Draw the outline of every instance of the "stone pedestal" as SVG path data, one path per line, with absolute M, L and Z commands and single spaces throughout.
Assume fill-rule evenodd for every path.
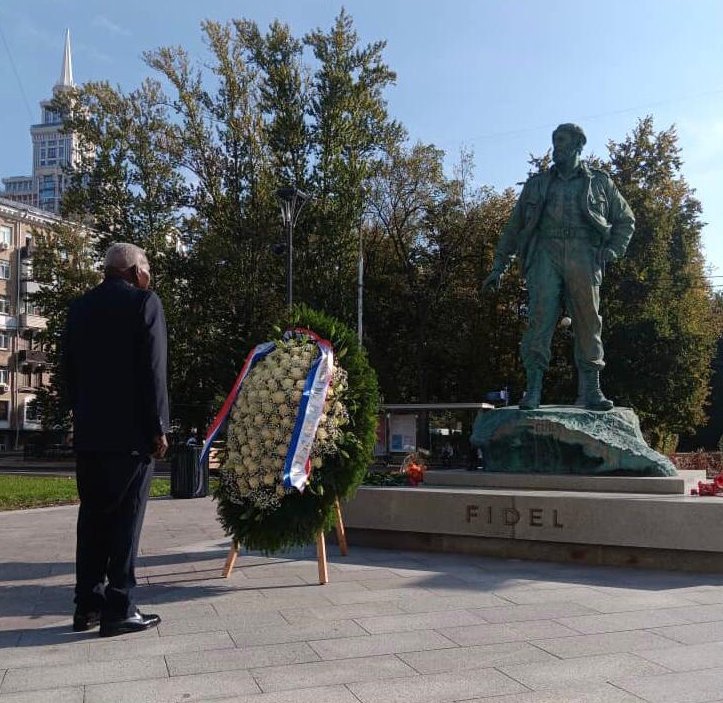
M 600 412 L 565 406 L 545 406 L 528 412 L 512 406 L 478 414 L 470 441 L 484 450 L 485 471 L 426 471 L 424 483 L 417 488 L 362 487 L 345 508 L 344 517 L 349 543 L 401 549 L 415 549 L 484 554 L 496 556 L 723 572 L 723 497 L 692 497 L 689 490 L 705 479 L 705 472 L 677 472 L 671 462 L 645 444 L 636 414 L 627 407 Z
M 650 448 L 643 438 L 637 416 L 632 409 L 623 407 L 603 412 L 568 406 L 543 406 L 535 410 L 522 410 L 515 405 L 480 414 L 476 418 L 470 442 L 483 449 L 485 472 L 564 474 L 595 476 L 676 476 L 676 469 L 668 459 Z
M 705 479 L 704 472 L 684 472 L 680 477 L 656 478 L 593 477 L 496 474 L 450 470 L 426 473 L 425 483 L 415 488 L 393 487 L 362 487 L 343 510 L 349 543 L 381 547 L 484 554 L 505 557 L 723 572 L 723 532 L 719 529 L 723 516 L 723 498 L 690 496 L 690 487 Z

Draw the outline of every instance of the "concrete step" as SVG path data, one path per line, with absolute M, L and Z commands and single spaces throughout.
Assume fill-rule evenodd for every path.
M 344 506 L 344 519 L 350 543 L 401 549 L 421 549 L 522 558 L 584 561 L 588 563 L 641 564 L 663 568 L 723 571 L 723 498 L 670 494 L 658 494 L 454 486 L 432 486 L 424 484 L 417 487 L 360 487 L 354 499 Z
M 443 486 L 485 488 L 497 488 L 521 490 L 550 490 L 594 492 L 655 494 L 666 495 L 675 494 L 680 495 L 689 494 L 691 488 L 697 486 L 698 481 L 706 481 L 705 471 L 684 471 L 673 477 L 598 476 L 504 473 L 451 469 L 425 471 L 424 482 L 426 486 Z

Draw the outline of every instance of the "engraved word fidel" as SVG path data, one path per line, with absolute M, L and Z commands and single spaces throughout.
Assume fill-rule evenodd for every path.
M 551 526 L 555 528 L 564 528 L 557 509 L 546 511 L 541 508 L 532 508 L 520 511 L 514 508 L 506 508 L 494 510 L 492 506 L 484 506 L 484 510 L 480 512 L 480 506 L 475 504 L 467 504 L 465 510 L 465 519 L 466 523 L 481 522 L 487 524 L 502 524 L 508 526 L 516 525 L 522 521 L 531 527 L 538 527 Z

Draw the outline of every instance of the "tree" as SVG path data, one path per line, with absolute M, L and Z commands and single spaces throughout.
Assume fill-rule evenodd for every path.
M 354 309 L 357 239 L 364 198 L 363 185 L 375 161 L 402 130 L 387 117 L 383 91 L 395 78 L 382 61 L 383 41 L 361 47 L 350 17 L 342 11 L 329 33 L 317 30 L 302 39 L 294 38 L 287 26 L 275 21 L 265 34 L 250 20 L 202 23 L 210 57 L 200 64 L 179 47 L 165 47 L 145 54 L 146 62 L 169 87 L 168 94 L 151 78 L 129 94 L 102 83 L 90 83 L 59 98 L 68 130 L 78 134 L 82 157 L 72 168 L 72 184 L 64 199 L 64 214 L 95 228 L 91 257 L 98 261 L 109 241 L 130 241 L 148 250 L 157 289 L 164 302 L 169 323 L 170 379 L 173 413 L 185 425 L 203 426 L 239 369 L 249 348 L 267 333 L 269 319 L 277 318 L 284 308 L 284 262 L 271 253 L 281 227 L 274 193 L 280 186 L 293 185 L 313 192 L 314 199 L 297 228 L 296 298 L 350 318 Z M 311 48 L 316 60 L 313 70 L 303 63 L 304 48 Z
M 527 323 L 527 297 L 521 273 L 515 264 L 503 279 L 499 291 L 483 296 L 479 293 L 483 281 L 491 269 L 495 250 L 503 228 L 510 217 L 516 198 L 511 188 L 499 193 L 492 189 L 483 187 L 478 191 L 465 219 L 465 236 L 459 244 L 466 253 L 464 257 L 465 265 L 458 273 L 459 279 L 457 287 L 461 294 L 449 304 L 450 309 L 456 310 L 459 321 L 458 326 L 466 332 L 461 353 L 463 361 L 459 369 L 458 387 L 476 395 L 458 398 L 462 400 L 483 400 L 485 392 L 507 389 L 513 399 L 520 396 L 524 387 L 524 373 L 519 356 L 520 341 Z
M 39 305 L 47 319 L 47 326 L 41 335 L 41 342 L 46 350 L 53 371 L 49 385 L 39 388 L 35 394 L 45 430 L 69 429 L 69 408 L 65 390 L 65 378 L 59 354 L 70 302 L 100 281 L 94 244 L 94 234 L 81 226 L 74 226 L 70 223 L 62 223 L 48 230 L 37 230 L 33 232 L 33 277 L 40 285 L 39 291 L 32 296 L 32 303 Z
M 145 80 L 139 89 L 124 94 L 105 83 L 87 83 L 78 90 L 63 92 L 56 100 L 56 107 L 64 117 L 64 130 L 77 136 L 80 158 L 70 171 L 70 185 L 63 198 L 62 213 L 68 220 L 82 222 L 92 229 L 93 235 L 86 238 L 82 262 L 89 267 L 83 280 L 89 287 L 96 279 L 104 253 L 111 242 L 122 241 L 134 243 L 146 250 L 153 275 L 153 286 L 163 301 L 168 320 L 172 391 L 176 376 L 174 369 L 185 369 L 184 358 L 189 339 L 183 332 L 184 313 L 181 305 L 186 281 L 182 251 L 183 208 L 188 198 L 188 190 L 178 166 L 181 153 L 181 141 L 178 129 L 170 122 L 165 97 L 157 81 Z M 77 296 L 84 291 L 73 284 L 78 281 L 66 267 L 60 266 L 48 281 L 56 291 L 56 301 L 52 300 L 52 290 L 46 290 L 43 296 L 52 328 L 59 325 L 62 306 L 69 301 L 61 294 L 69 286 Z M 62 252 L 80 246 L 75 238 L 80 234 L 62 225 L 54 228 L 54 238 L 41 241 L 42 256 L 53 260 L 54 252 L 45 250 L 44 244 L 55 246 Z
M 625 258 L 608 269 L 603 298 L 607 367 L 605 373 L 606 387 L 619 403 L 632 406 L 640 416 L 642 428 L 654 446 L 664 451 L 673 451 L 679 434 L 689 432 L 705 420 L 704 407 L 709 391 L 711 363 L 720 326 L 714 313 L 713 295 L 706 277 L 700 238 L 702 228 L 700 203 L 682 176 L 682 161 L 675 127 L 655 132 L 652 116 L 640 120 L 630 135 L 622 142 L 609 144 L 611 172 L 615 181 L 636 215 L 636 229 Z
M 379 168 L 370 188 L 370 212 L 365 233 L 367 308 L 370 354 L 380 376 L 382 387 L 394 401 L 480 401 L 486 391 L 517 385 L 520 374 L 517 353 L 524 316 L 520 275 L 510 275 L 498 295 L 480 298 L 479 288 L 493 257 L 494 248 L 515 198 L 510 191 L 501 195 L 488 188 L 474 190 L 471 186 L 471 154 L 463 154 L 456 177 L 449 180 L 443 173 L 443 153 L 431 145 L 418 144 L 410 149 L 397 148 Z
M 102 83 L 90 83 L 58 98 L 68 130 L 78 134 L 82 154 L 63 204 L 65 215 L 95 229 L 80 272 L 55 265 L 48 251 L 47 279 L 57 290 L 42 293 L 51 316 L 49 339 L 61 328 L 61 310 L 70 294 L 92 283 L 94 266 L 110 241 L 130 241 L 147 249 L 168 315 L 171 353 L 170 379 L 173 413 L 186 426 L 204 426 L 238 371 L 248 350 L 267 334 L 269 320 L 278 318 L 285 307 L 285 261 L 272 254 L 281 230 L 275 194 L 280 186 L 296 186 L 313 196 L 295 227 L 295 298 L 349 323 L 355 318 L 359 244 L 365 243 L 365 340 L 389 400 L 479 400 L 485 392 L 508 386 L 516 396 L 523 388 L 518 348 L 527 313 L 524 284 L 514 267 L 496 294 L 481 298 L 478 292 L 515 199 L 514 192 L 472 187 L 472 156 L 464 153 L 452 179 L 444 174 L 442 152 L 433 145 L 406 145 L 403 127 L 389 116 L 384 94 L 397 78 L 383 60 L 384 41 L 362 45 L 349 15 L 342 10 L 328 31 L 318 29 L 298 39 L 279 21 L 263 32 L 249 19 L 201 24 L 210 54 L 201 63 L 176 46 L 146 53 L 147 64 L 169 87 L 150 79 L 128 94 Z M 700 247 L 700 205 L 683 179 L 675 130 L 656 133 L 647 117 L 625 141 L 610 146 L 609 168 L 637 215 L 638 226 L 627 257 L 608 269 L 603 298 L 607 358 L 606 387 L 618 401 L 635 407 L 649 436 L 657 446 L 702 422 L 714 340 L 718 333 Z M 566 398 L 574 393 L 569 332 L 557 331 L 547 387 L 550 397 Z M 74 234 L 59 228 L 47 244 L 75 251 Z M 549 164 L 549 154 L 530 161 L 533 171 Z
M 314 307 L 321 307 L 349 324 L 355 317 L 355 298 L 359 232 L 365 207 L 365 187 L 377 164 L 403 137 L 404 132 L 400 125 L 389 118 L 383 93 L 396 79 L 396 74 L 383 62 L 382 53 L 386 43 L 381 40 L 361 47 L 350 16 L 342 9 L 329 33 L 318 29 L 306 35 L 303 43 L 312 49 L 317 65 L 312 77 L 309 105 L 311 169 L 309 183 L 314 199 L 302 217 L 299 229 L 306 236 L 300 240 L 298 285 L 302 299 Z
M 259 107 L 260 74 L 249 58 L 255 47 L 249 45 L 250 30 L 246 25 L 205 21 L 202 26 L 211 56 L 206 66 L 214 76 L 210 81 L 182 48 L 162 48 L 144 55 L 149 65 L 165 77 L 175 94 L 169 102 L 181 137 L 182 151 L 180 162 L 190 191 L 183 229 L 186 252 L 185 267 L 186 283 L 180 303 L 185 316 L 179 322 L 180 335 L 186 340 L 182 362 L 174 371 L 173 410 L 187 425 L 204 426 L 240 368 L 248 349 L 266 331 L 268 316 L 278 315 L 283 305 L 283 288 L 272 283 L 283 280 L 280 265 L 270 252 L 277 220 L 270 158 L 264 138 L 263 117 Z

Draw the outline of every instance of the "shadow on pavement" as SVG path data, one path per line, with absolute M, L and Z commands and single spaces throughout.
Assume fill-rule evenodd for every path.
M 551 585 L 632 588 L 653 593 L 657 591 L 723 584 L 723 575 L 682 572 L 629 570 L 625 568 L 508 560 L 486 557 L 469 557 L 434 553 L 400 552 L 351 547 L 349 555 L 341 558 L 334 548 L 329 555 L 331 584 L 336 574 L 358 573 L 357 581 L 362 581 L 376 569 L 383 569 L 386 579 L 399 579 L 443 597 L 463 596 L 467 593 L 491 593 L 510 586 L 533 587 L 543 581 Z M 278 573 L 274 569 L 301 559 L 308 561 L 316 560 L 313 548 L 296 549 L 270 558 L 258 553 L 243 553 L 234 571 L 241 578 L 224 579 L 220 573 L 227 551 L 227 545 L 201 551 L 177 552 L 139 557 L 139 598 L 140 606 L 152 611 L 151 606 L 186 602 L 190 611 L 196 602 L 243 590 L 274 591 L 292 588 L 319 588 L 318 583 L 298 577 L 298 571 L 291 573 L 298 580 L 290 584 L 287 576 L 279 576 L 279 584 L 272 583 Z M 97 633 L 73 633 L 70 626 L 73 607 L 72 562 L 42 562 L 38 563 L 0 562 L 0 582 L 6 582 L 0 593 L 0 617 L 12 627 L 14 618 L 25 618 L 29 626 L 0 631 L 0 648 L 43 646 L 77 642 L 97 637 Z M 31 623 L 34 618 L 45 619 L 45 623 L 34 629 Z M 42 581 L 58 577 L 71 577 L 55 584 Z M 271 570 L 257 577 L 253 573 L 259 570 Z M 56 617 L 63 622 L 51 621 Z

